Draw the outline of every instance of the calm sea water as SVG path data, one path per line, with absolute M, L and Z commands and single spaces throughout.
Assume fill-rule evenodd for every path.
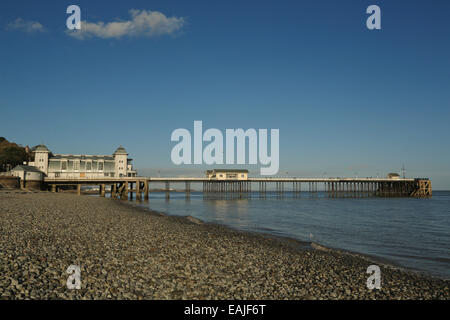
M 140 202 L 140 205 L 172 215 L 192 216 L 207 222 L 223 224 L 237 229 L 268 233 L 275 235 L 295 238 L 302 241 L 312 241 L 330 247 L 353 251 L 387 260 L 394 264 L 443 278 L 450 278 L 450 191 L 434 191 L 432 199 L 394 198 L 359 198 L 353 199 L 327 198 L 324 194 L 319 192 L 317 197 L 312 197 L 306 193 L 295 199 L 290 192 L 280 199 L 273 193 L 268 193 L 266 198 L 261 199 L 256 192 L 250 199 L 204 199 L 201 193 L 192 193 L 189 200 L 185 199 L 184 193 L 172 193 L 169 202 L 165 198 L 164 193 L 151 193 L 149 202 Z

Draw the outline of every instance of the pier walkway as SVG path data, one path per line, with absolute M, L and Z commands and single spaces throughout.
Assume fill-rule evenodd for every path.
M 257 192 L 262 195 L 268 192 L 267 186 L 275 192 L 282 195 L 286 192 L 291 192 L 298 196 L 303 192 L 317 193 L 319 190 L 323 191 L 330 197 L 432 197 L 431 180 L 424 178 L 399 178 L 395 179 L 383 178 L 298 178 L 294 177 L 278 178 L 250 178 L 243 180 L 218 180 L 205 178 L 185 177 L 127 177 L 113 178 L 105 177 L 103 178 L 44 178 L 45 185 L 52 191 L 56 193 L 61 186 L 76 186 L 77 193 L 81 194 L 81 186 L 99 186 L 99 194 L 104 197 L 107 190 L 107 185 L 112 198 L 128 199 L 128 195 L 135 194 L 137 199 L 149 199 L 150 183 L 161 183 L 165 186 L 161 190 L 166 193 L 166 198 L 170 198 L 170 192 L 174 191 L 170 186 L 174 184 L 184 184 L 183 192 L 189 197 L 191 192 L 191 183 L 202 184 L 202 192 L 206 195 L 234 194 L 245 195 Z

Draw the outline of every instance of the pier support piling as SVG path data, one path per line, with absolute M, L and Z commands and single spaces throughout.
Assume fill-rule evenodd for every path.
M 144 199 L 147 200 L 149 199 L 149 182 L 150 181 L 146 180 L 144 182 Z
M 101 197 L 105 197 L 105 191 L 106 185 L 104 184 L 100 184 L 100 195 Z
M 138 180 L 134 183 L 136 183 L 136 198 L 137 200 L 141 200 L 141 182 L 142 181 Z

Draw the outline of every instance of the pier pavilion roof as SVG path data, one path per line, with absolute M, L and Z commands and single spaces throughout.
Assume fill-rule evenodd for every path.
M 37 145 L 34 149 L 33 151 L 36 152 L 36 151 L 43 152 L 50 152 L 50 151 L 45 145 L 41 144 L 39 145 Z
M 124 147 L 120 146 L 119 146 L 114 153 L 114 155 L 117 154 L 126 154 L 126 155 L 128 154 L 125 149 Z
M 110 155 L 83 155 L 63 154 L 56 154 L 50 158 L 52 159 L 51 160 L 62 159 L 66 159 L 73 160 L 71 159 L 91 160 L 114 160 L 114 157 Z
M 215 172 L 225 172 L 242 173 L 248 173 L 248 170 L 244 169 L 213 169 L 211 170 L 207 170 L 208 173 Z

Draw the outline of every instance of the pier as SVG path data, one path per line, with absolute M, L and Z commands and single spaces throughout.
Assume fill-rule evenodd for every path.
M 81 194 L 82 186 L 99 186 L 99 196 L 105 197 L 108 188 L 112 198 L 125 199 L 135 196 L 137 200 L 149 200 L 150 184 L 164 184 L 163 192 L 168 200 L 170 197 L 170 193 L 176 191 L 170 188 L 175 184 L 184 184 L 182 191 L 188 199 L 192 190 L 191 185 L 196 184 L 201 186 L 204 197 L 230 196 L 237 197 L 245 197 L 254 194 L 264 196 L 269 192 L 274 192 L 281 197 L 288 192 L 292 193 L 295 197 L 300 197 L 302 193 L 316 194 L 320 191 L 324 192 L 327 197 L 336 198 L 375 197 L 400 197 L 425 198 L 433 196 L 431 182 L 428 178 L 400 178 L 396 179 L 382 178 L 248 178 L 244 180 L 215 180 L 207 178 L 192 178 L 184 177 L 170 178 L 136 177 L 106 178 L 81 178 L 77 179 L 57 178 L 45 178 L 44 182 L 47 188 L 53 192 L 57 192 L 60 187 L 67 186 L 75 186 L 77 194 Z

